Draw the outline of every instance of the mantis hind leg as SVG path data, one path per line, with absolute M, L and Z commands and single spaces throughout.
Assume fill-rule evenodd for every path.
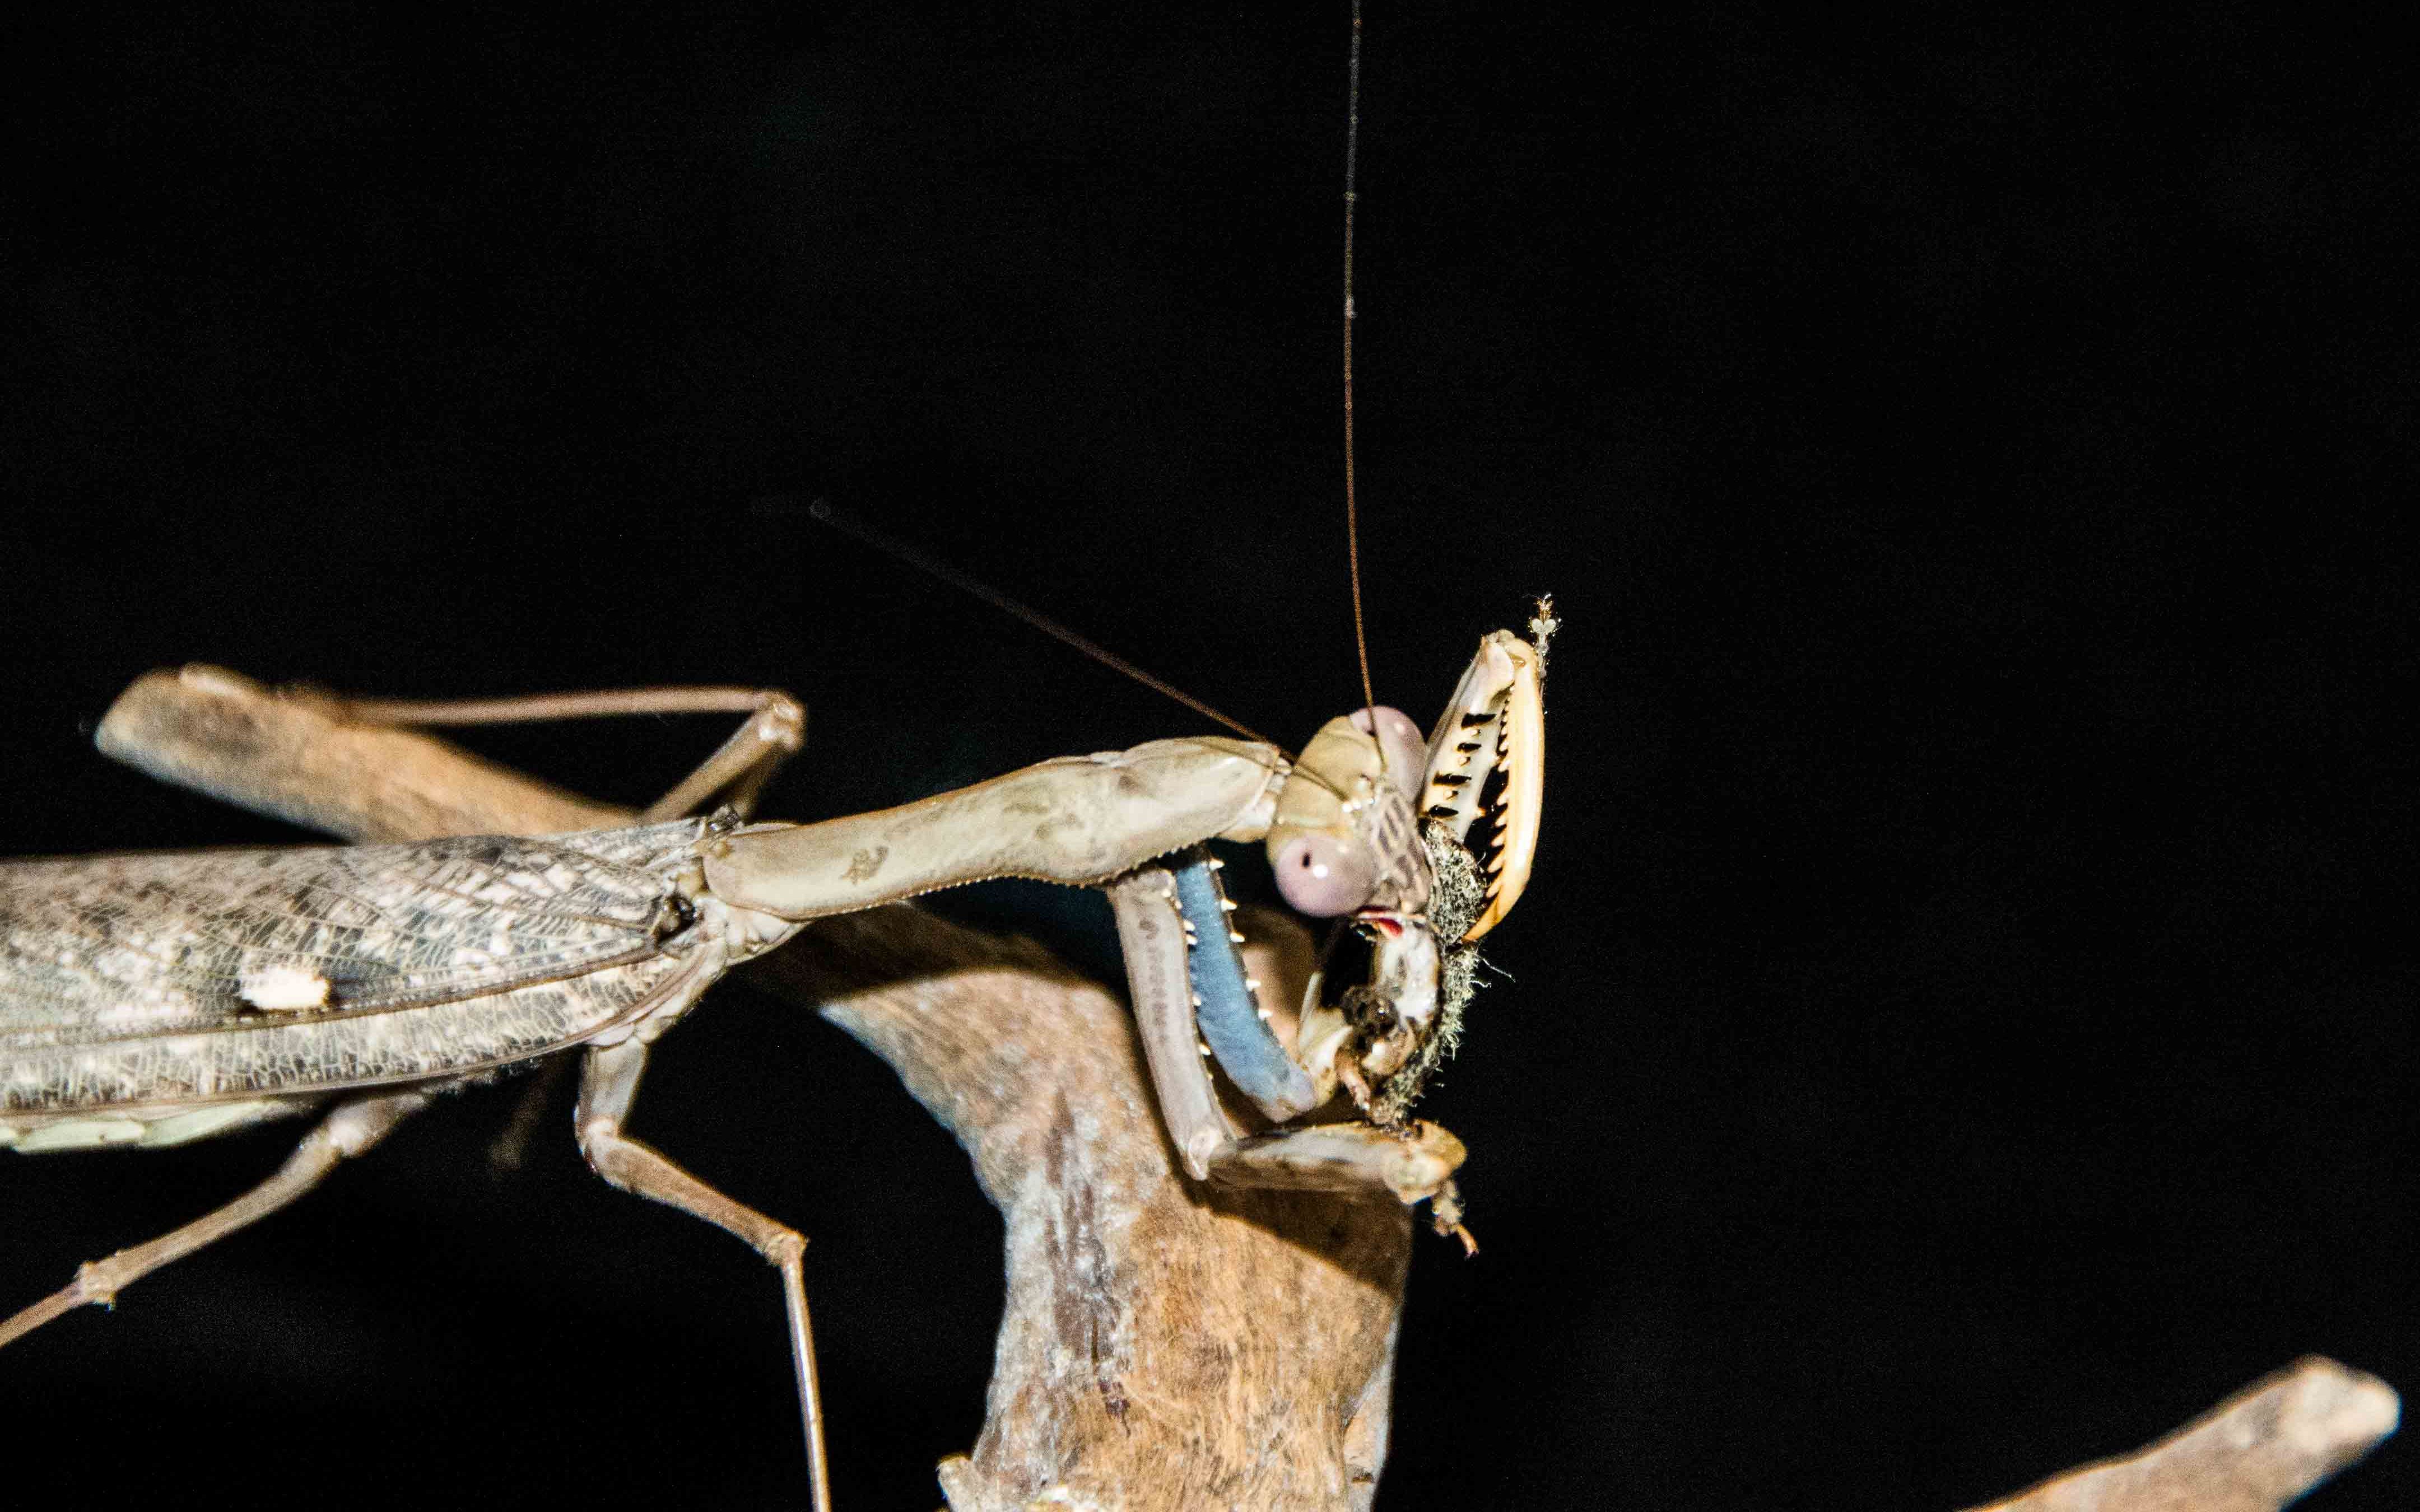
M 744 713 L 740 730 L 640 817 L 649 821 L 675 817 L 718 798 L 746 813 L 774 772 L 803 745 L 804 708 L 780 690 L 728 687 L 663 687 L 456 702 L 351 700 L 309 687 L 271 688 L 225 669 L 194 664 L 147 674 L 126 688 L 102 720 L 95 742 L 103 752 L 176 785 L 349 840 L 406 841 L 499 831 L 541 834 L 630 824 L 629 811 L 535 784 L 427 733 L 422 729 L 651 714 Z
M 782 690 L 727 687 L 676 686 L 452 701 L 377 700 L 337 697 L 314 690 L 280 690 L 287 696 L 316 700 L 349 722 L 410 729 L 453 728 L 648 715 L 744 713 L 743 724 L 693 771 L 640 814 L 640 823 L 650 823 L 680 817 L 716 799 L 747 816 L 768 779 L 803 746 L 806 710 L 795 697 Z
M 117 1291 L 148 1273 L 282 1209 L 318 1184 L 345 1160 L 365 1152 L 428 1101 L 426 1093 L 408 1092 L 358 1099 L 340 1104 L 306 1135 L 278 1172 L 241 1196 L 155 1240 L 82 1265 L 70 1285 L 0 1322 L 0 1347 L 84 1304 L 113 1305 Z

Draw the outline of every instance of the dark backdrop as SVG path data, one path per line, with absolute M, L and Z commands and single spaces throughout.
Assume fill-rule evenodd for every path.
M 2381 517 L 2409 503 L 2420 367 L 2408 255 L 2420 117 L 2386 44 L 2318 18 L 2119 21 L 2099 6 L 1976 22 L 1926 6 L 1820 23 L 1745 5 L 1606 23 L 1591 8 L 1378 6 L 1368 42 L 1361 236 L 1362 479 L 1376 682 L 1425 723 L 1480 634 L 1558 594 L 1550 814 L 1530 899 L 1491 944 L 1502 968 L 1430 1111 L 1466 1136 L 1477 1261 L 1425 1242 L 1413 1273 L 1386 1506 L 1958 1506 L 2147 1439 L 2306 1350 L 2420 1387 L 2413 1292 L 2412 789 L 2392 711 L 2412 702 L 2411 554 Z M 441 695 L 701 679 L 787 686 L 813 704 L 812 745 L 768 807 L 804 819 L 906 798 L 1036 759 L 1198 729 L 1198 719 L 861 549 L 748 507 L 764 493 L 830 493 L 1291 742 L 1357 701 L 1343 590 L 1335 361 L 1344 12 L 1322 8 L 739 7 L 571 23 L 300 6 L 27 26 L 8 39 L 0 287 L 8 851 L 37 853 L 296 838 L 109 767 L 88 749 L 90 723 L 133 673 L 194 657 L 370 692 Z M 798 1504 L 803 1496 L 771 1277 L 731 1240 L 588 1178 L 557 1108 L 526 1174 L 495 1180 L 481 1156 L 512 1095 L 454 1099 L 293 1211 L 0 1356 L 8 1497 L 30 1504 L 146 1505 L 203 1485 L 272 1506 L 577 1496 L 588 1506 Z M 715 1181 L 806 1228 L 845 1505 L 929 1505 L 931 1461 L 972 1442 L 998 1306 L 997 1226 L 952 1146 L 837 1032 L 730 988 L 662 1048 L 635 1127 Z M 0 1306 L 236 1192 L 282 1158 L 289 1128 L 162 1154 L 63 1156 L 0 1165 Z M 644 799 L 721 734 L 701 723 L 498 733 L 484 748 L 603 795 Z M 952 905 L 1108 961 L 1092 900 L 1000 888 Z M 2315 1505 L 2409 1505 L 2420 1460 L 2392 1446 Z

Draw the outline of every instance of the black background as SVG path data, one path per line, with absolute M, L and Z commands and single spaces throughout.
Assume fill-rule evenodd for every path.
M 1425 1242 L 1413 1272 L 1385 1506 L 1959 1506 L 2143 1441 L 2307 1350 L 2415 1385 L 2411 854 L 2412 557 L 2385 517 L 2411 502 L 2420 343 L 2410 279 L 2420 116 L 2392 48 L 2319 15 L 2119 21 L 2101 7 L 1972 20 L 1929 7 L 1819 20 L 1741 5 L 1606 22 L 1589 8 L 1376 7 L 1365 85 L 1359 374 L 1372 653 L 1381 695 L 1428 721 L 1480 634 L 1558 594 L 1549 815 L 1535 885 L 1490 953 L 1506 969 L 1428 1111 L 1466 1136 L 1477 1261 Z M 790 687 L 813 705 L 809 748 L 767 808 L 803 820 L 903 799 L 1042 758 L 1198 729 L 1194 717 L 753 498 L 827 492 L 1292 743 L 1357 700 L 1343 589 L 1336 353 L 1342 8 L 737 7 L 572 22 L 308 7 L 79 21 L 8 38 L 0 333 L 8 850 L 30 854 L 294 838 L 108 766 L 89 726 L 133 673 L 192 658 L 394 695 L 714 680 Z M 209 1488 L 266 1506 L 577 1497 L 589 1506 L 797 1504 L 804 1498 L 771 1277 L 729 1239 L 587 1177 L 558 1108 L 523 1175 L 495 1179 L 481 1154 L 513 1094 L 455 1098 L 291 1211 L 10 1349 L 0 1364 L 8 1498 L 116 1507 Z M 664 1045 L 634 1127 L 712 1180 L 806 1228 L 845 1505 L 931 1505 L 931 1461 L 973 1441 L 998 1306 L 998 1226 L 951 1144 L 839 1033 L 735 987 Z M 165 1153 L 57 1156 L 0 1167 L 0 1306 L 226 1197 L 281 1159 L 291 1127 Z M 482 748 L 600 795 L 642 801 L 721 736 L 717 727 L 648 722 L 496 734 Z M 952 905 L 1106 962 L 1092 899 L 998 888 Z M 2313 1505 L 2409 1505 L 2420 1462 L 2392 1444 Z

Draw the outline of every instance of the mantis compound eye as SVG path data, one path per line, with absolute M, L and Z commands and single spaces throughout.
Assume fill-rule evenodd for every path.
M 1413 720 L 1400 710 L 1388 706 L 1375 706 L 1356 712 L 1348 717 L 1356 730 L 1374 736 L 1383 754 L 1386 776 L 1407 798 L 1417 800 L 1420 795 L 1427 778 L 1428 757 L 1426 738 Z
M 1353 912 L 1368 902 L 1376 880 L 1372 863 L 1361 848 L 1325 832 L 1300 833 L 1285 841 L 1272 859 L 1277 885 L 1290 906 L 1311 917 L 1331 918 Z

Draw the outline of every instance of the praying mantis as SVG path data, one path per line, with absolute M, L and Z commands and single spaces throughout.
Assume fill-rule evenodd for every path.
M 244 973 L 237 973 L 237 995 L 242 995 L 246 992 L 253 995 L 244 999 L 252 1010 L 260 1013 L 306 1013 L 327 1007 L 327 999 L 309 1001 L 316 995 L 309 973 L 299 975 L 278 975 L 278 967 L 271 967 L 271 972 L 267 975 L 253 974 L 248 985 L 244 980 Z M 1200 1134 L 1206 1134 L 1213 1147 L 1189 1147 L 1186 1154 L 1206 1165 L 1217 1154 L 1226 1154 L 1231 1157 L 1240 1153 L 1246 1159 L 1251 1159 L 1251 1151 L 1224 1151 L 1213 1149 L 1218 1142 L 1218 1134 L 1208 1122 L 1198 1118 L 1205 1107 L 1196 1088 L 1196 1119 L 1193 1122 L 1193 1129 Z M 1397 1183 L 1407 1190 L 1417 1190 L 1422 1194 L 1434 1189 L 1437 1193 L 1445 1193 L 1445 1176 L 1432 1176 L 1428 1173 L 1416 1173 L 1416 1176 L 1407 1176 Z M 1430 1169 L 1438 1166 L 1449 1166 L 1452 1162 L 1450 1147 L 1444 1147 L 1440 1144 L 1434 1144 L 1425 1152 L 1430 1158 Z M 1305 1095 L 1301 1088 L 1291 1088 L 1287 1087 L 1277 1087 L 1270 1089 L 1270 1096 L 1283 1103 L 1287 1101 L 1298 1101 Z M 1374 1099 L 1384 1099 L 1384 1088 L 1369 1079 L 1382 1079 L 1376 1063 L 1367 1068 L 1367 1092 Z M 1387 767 L 1382 757 L 1382 766 L 1377 777 L 1391 781 L 1404 774 L 1404 765 L 1400 761 L 1392 767 Z M 1303 1078 L 1310 1082 L 1310 1092 L 1321 1091 L 1321 1074 L 1317 1072 L 1307 1072 Z M 1357 1156 L 1344 1160 L 1345 1165 L 1367 1174 L 1367 1166 L 1356 1163 Z M 75 1120 L 54 1120 L 49 1127 L 70 1127 Z M 1276 796 L 1264 780 L 1264 795 L 1276 802 Z M 1274 1022 L 1280 1014 L 1280 1009 L 1270 1007 L 1270 1013 Z M 1319 1134 L 1319 1139 L 1333 1139 L 1337 1134 Z M 30 1136 L 37 1140 L 37 1148 L 43 1137 L 38 1133 Z M 1265 767 L 1264 774 L 1272 774 L 1277 771 L 1272 767 Z M 1238 1026 L 1247 1031 L 1247 1036 L 1252 1031 L 1248 1026 Z M 64 1135 L 53 1134 L 48 1136 L 56 1139 Z M 1402 970 L 1402 963 L 1396 963 L 1396 970 Z M 1372 791 L 1385 791 L 1373 785 Z M 1259 1021 L 1259 1017 L 1253 1012 L 1253 1021 Z M 1328 1064 L 1332 1071 L 1334 1062 L 1332 1058 Z M 1269 1173 L 1278 1173 L 1274 1165 Z M 1167 1038 L 1176 1038 L 1171 1031 Z M 1201 929 L 1196 929 L 1196 933 L 1201 936 Z M 1362 778 L 1367 781 L 1367 774 L 1362 774 Z M 734 835 L 734 840 L 738 840 L 739 835 Z M 1297 1063 L 1297 1070 L 1303 1069 Z M 20 1144 L 25 1140 L 20 1137 Z M 1311 1178 L 1316 1179 L 1316 1173 Z
M 755 704 L 741 732 L 632 827 L 527 841 L 488 838 L 356 849 L 195 853 L 18 862 L 0 874 L 1 1141 L 27 1153 L 125 1144 L 172 1146 L 302 1112 L 322 1117 L 275 1178 L 167 1235 L 81 1267 L 73 1283 L 0 1323 L 1 1346 L 284 1207 L 427 1105 L 428 1095 L 537 1057 L 585 1046 L 577 1126 L 590 1165 L 613 1184 L 689 1211 L 748 1241 L 780 1270 L 818 1505 L 827 1504 L 821 1415 L 796 1230 L 728 1198 L 621 1132 L 652 1045 L 732 965 L 782 944 L 804 922 L 986 877 L 1019 875 L 1109 891 L 1163 1118 L 1190 1174 L 1237 1184 L 1385 1191 L 1435 1207 L 1439 1231 L 1458 1231 L 1458 1140 L 1405 1113 L 1457 1028 L 1473 968 L 1469 947 L 1518 902 L 1535 845 L 1544 762 L 1540 650 L 1504 631 L 1487 639 L 1424 747 L 1400 712 L 1378 707 L 1329 722 L 1296 763 L 1254 743 L 1197 738 L 1051 763 L 899 809 L 810 825 L 747 824 L 740 810 L 799 740 L 800 711 L 785 696 L 678 690 L 466 705 L 353 704 L 338 717 L 371 727 Z M 1210 856 L 1153 863 L 1211 839 L 1265 840 L 1280 890 L 1306 914 L 1350 917 L 1373 942 L 1370 984 L 1326 1002 L 1315 977 L 1294 1004 L 1245 975 Z M 212 668 L 138 682 L 101 728 L 103 748 L 182 779 L 176 722 L 221 717 L 157 707 L 196 695 L 250 704 L 257 691 Z M 1215 1055 L 1233 1085 L 1276 1127 L 1247 1136 L 1224 1111 L 1204 1062 Z M 1287 1128 L 1342 1088 L 1367 1119 Z M 225 795 L 310 819 L 326 797 L 301 782 L 301 802 L 238 790 Z M 724 792 L 737 800 L 704 822 L 668 818 Z

